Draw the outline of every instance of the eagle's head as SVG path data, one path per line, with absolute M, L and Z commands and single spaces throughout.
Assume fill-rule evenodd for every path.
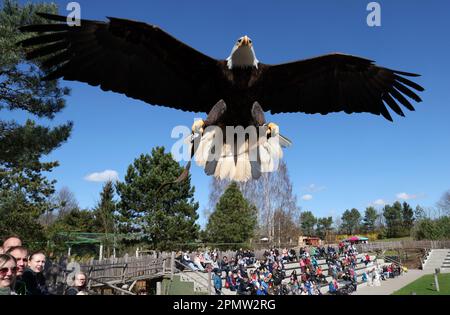
M 256 57 L 253 47 L 252 40 L 246 35 L 238 39 L 232 50 L 231 55 L 227 59 L 227 65 L 230 70 L 235 67 L 241 68 L 244 67 L 254 67 L 258 68 L 258 64 L 259 62 Z

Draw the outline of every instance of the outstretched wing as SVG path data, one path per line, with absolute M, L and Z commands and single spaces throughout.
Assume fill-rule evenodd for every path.
M 278 65 L 261 65 L 265 70 L 256 86 L 258 99 L 266 112 L 270 110 L 272 114 L 287 112 L 302 112 L 310 114 L 318 113 L 323 114 L 343 111 L 348 114 L 366 112 L 384 116 L 388 120 L 393 121 L 385 105 L 386 104 L 399 115 L 405 116 L 399 104 L 414 112 L 414 108 L 406 96 L 418 102 L 422 100 L 413 90 L 421 91 L 425 90 L 421 86 L 405 78 L 405 76 L 419 76 L 415 74 L 392 70 L 374 65 L 373 61 L 354 56 L 339 54 L 331 54 L 310 59 Z
M 45 79 L 63 78 L 68 80 L 85 82 L 94 86 L 100 86 L 103 90 L 117 92 L 156 105 L 160 105 L 187 111 L 206 112 L 217 102 L 220 89 L 221 72 L 218 61 L 199 52 L 181 42 L 157 27 L 139 22 L 109 17 L 109 23 L 89 20 L 81 20 L 81 26 L 69 26 L 66 22 L 67 17 L 40 13 L 39 15 L 51 21 L 64 22 L 42 25 L 31 25 L 20 28 L 24 32 L 35 32 L 44 33 L 21 42 L 24 47 L 38 46 L 27 52 L 27 59 L 44 58 L 43 66 L 51 72 Z

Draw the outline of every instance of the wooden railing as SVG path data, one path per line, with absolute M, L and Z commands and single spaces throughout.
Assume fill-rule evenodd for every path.
M 96 260 L 91 260 L 89 263 L 81 265 L 81 270 L 87 274 L 89 281 L 89 287 L 101 285 L 101 283 L 107 283 L 111 284 L 118 283 L 124 283 L 136 280 L 163 276 L 166 272 L 170 270 L 171 263 L 170 262 L 171 256 L 167 257 L 168 256 L 163 254 L 156 257 L 152 255 L 137 257 L 129 257 L 126 255 L 121 258 L 112 258 L 100 261 Z

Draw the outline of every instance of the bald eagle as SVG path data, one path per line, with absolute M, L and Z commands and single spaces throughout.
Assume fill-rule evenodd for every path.
M 68 26 L 66 16 L 38 13 L 42 17 L 52 22 L 42 25 L 30 25 L 20 28 L 24 32 L 39 32 L 37 36 L 24 40 L 20 44 L 27 49 L 27 59 L 41 58 L 43 68 L 47 70 L 46 80 L 61 79 L 84 82 L 94 86 L 100 86 L 102 90 L 118 92 L 154 105 L 160 105 L 185 111 L 209 113 L 207 119 L 194 122 L 192 131 L 199 141 L 194 145 L 194 136 L 190 141 L 194 148 L 192 154 L 208 175 L 240 181 L 259 178 L 263 172 L 270 172 L 276 169 L 274 161 L 282 157 L 282 147 L 291 144 L 288 139 L 279 135 L 279 127 L 273 123 L 266 123 L 263 112 L 269 112 L 273 114 L 299 112 L 310 114 L 319 113 L 323 115 L 334 112 L 357 113 L 365 112 L 383 116 L 386 120 L 393 121 L 386 105 L 399 115 L 404 116 L 401 105 L 413 112 L 414 108 L 407 98 L 421 103 L 421 98 L 412 90 L 423 91 L 422 87 L 406 78 L 419 75 L 389 69 L 375 65 L 374 61 L 350 55 L 335 53 L 298 61 L 275 65 L 262 64 L 256 57 L 252 40 L 247 36 L 240 37 L 235 44 L 229 57 L 223 60 L 214 59 L 184 44 L 156 26 L 130 20 L 108 17 L 109 22 L 81 20 L 81 26 Z M 258 127 L 258 139 L 277 140 L 256 143 L 256 158 L 250 158 L 251 144 L 248 137 L 240 144 L 225 137 L 225 126 Z M 220 150 L 212 144 L 219 134 L 223 130 Z M 212 152 L 217 158 L 210 159 Z M 212 125 L 218 128 L 208 130 Z

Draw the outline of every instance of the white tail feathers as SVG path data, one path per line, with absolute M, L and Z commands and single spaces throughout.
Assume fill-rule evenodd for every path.
M 235 144 L 223 143 L 222 132 L 217 133 L 220 139 L 216 139 L 216 130 L 207 130 L 203 135 L 194 156 L 195 161 L 199 167 L 205 168 L 208 162 L 217 162 L 213 171 L 214 176 L 219 179 L 227 179 L 242 182 L 248 181 L 253 178 L 257 179 L 261 173 L 277 171 L 280 159 L 283 157 L 283 152 L 277 138 L 273 137 L 266 141 L 260 143 L 256 143 L 249 148 L 249 141 L 247 140 L 235 149 Z M 256 145 L 259 153 L 250 152 Z

